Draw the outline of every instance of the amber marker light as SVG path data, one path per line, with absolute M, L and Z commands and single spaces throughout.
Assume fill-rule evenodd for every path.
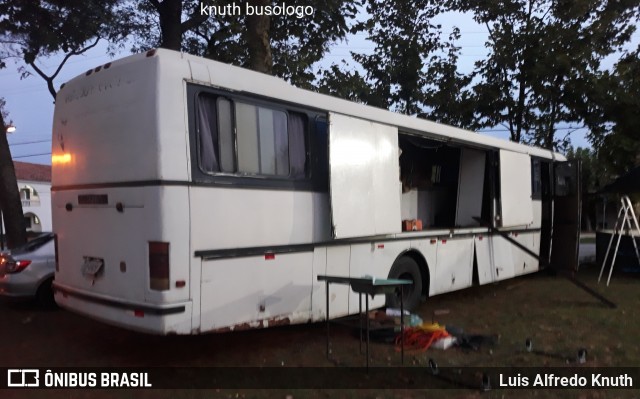
M 65 164 L 71 162 L 71 154 L 67 153 L 63 153 L 65 154 L 53 154 L 52 157 L 52 164 Z

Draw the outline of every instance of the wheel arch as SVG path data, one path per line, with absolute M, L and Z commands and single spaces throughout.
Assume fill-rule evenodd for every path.
M 36 285 L 36 291 L 45 283 L 49 280 L 53 280 L 55 277 L 55 272 L 51 272 L 44 275 L 39 279 L 37 284 Z
M 41 306 L 48 308 L 56 308 L 56 303 L 54 297 L 54 293 L 52 284 L 54 280 L 54 275 L 49 275 L 45 278 L 38 284 L 35 294 L 34 294 L 36 302 Z
M 404 257 L 408 257 L 414 260 L 418 265 L 420 270 L 422 282 L 422 295 L 428 298 L 430 289 L 430 271 L 426 260 L 421 252 L 414 248 L 410 248 L 403 251 L 397 256 L 392 265 L 396 263 L 400 258 Z

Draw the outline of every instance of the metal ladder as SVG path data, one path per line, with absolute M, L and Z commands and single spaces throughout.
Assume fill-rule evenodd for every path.
M 602 265 L 598 280 L 600 283 L 612 245 L 614 238 L 617 233 L 618 237 L 612 259 L 607 281 L 607 287 L 609 284 L 618 251 L 621 238 L 626 226 L 630 234 L 638 261 L 640 264 L 640 254 L 635 239 L 635 235 L 640 236 L 640 228 L 631 201 L 627 195 L 621 196 L 621 203 L 622 205 L 619 211 L 613 234 L 610 239 L 608 246 Z M 635 226 L 635 232 L 632 228 L 632 220 Z

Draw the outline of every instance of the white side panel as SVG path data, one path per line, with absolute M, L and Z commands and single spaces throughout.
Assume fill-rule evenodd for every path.
M 148 241 L 167 241 L 170 245 L 170 291 L 157 291 L 149 289 L 149 284 L 145 282 L 145 301 L 150 302 L 168 302 L 187 299 L 190 295 L 188 286 L 181 288 L 176 287 L 175 281 L 190 281 L 190 266 L 189 261 L 192 255 L 189 245 L 190 240 L 189 227 L 190 216 L 189 211 L 189 193 L 187 187 L 161 187 L 146 190 L 148 197 L 145 201 L 149 209 L 153 215 L 161 215 L 156 223 L 160 225 L 160 231 L 149 229 L 146 233 Z M 137 240 L 142 240 L 144 230 L 140 229 L 128 230 L 129 242 L 133 242 L 132 236 Z M 126 202 L 123 215 L 127 213 Z M 146 267 L 145 275 L 148 273 L 148 267 Z M 146 259 L 144 265 L 149 265 Z M 118 197 L 113 197 L 114 202 Z
M 409 219 L 414 219 L 418 218 L 418 190 L 411 190 L 401 194 L 401 216 L 402 220 Z
M 163 303 L 185 301 L 190 298 L 190 286 L 176 287 L 176 281 L 190 282 L 189 217 L 188 191 L 186 187 L 127 187 L 58 191 L 53 193 L 53 216 L 58 236 L 58 254 L 60 267 L 55 276 L 56 282 L 90 294 L 100 295 L 140 303 Z M 148 246 L 149 241 L 169 242 L 170 290 L 158 291 L 149 289 Z M 81 270 L 85 256 L 104 259 L 104 268 L 95 280 L 84 276 Z M 108 205 L 84 205 L 78 203 L 78 194 L 108 195 Z M 116 203 L 124 204 L 123 213 L 116 210 Z M 66 211 L 66 204 L 72 204 L 72 211 Z
M 401 216 L 402 220 L 411 219 L 420 219 L 423 224 L 423 229 L 425 229 L 431 224 L 433 224 L 437 192 L 428 190 L 416 190 L 414 189 L 405 193 L 401 193 Z
M 439 239 L 437 246 L 437 260 L 434 291 L 434 294 L 438 294 L 452 291 L 464 288 L 470 286 L 472 282 L 473 248 L 473 238 L 462 238 L 460 239 Z
M 190 279 L 190 290 L 192 305 L 192 323 L 191 330 L 195 333 L 201 331 L 201 313 L 202 315 L 201 303 L 202 273 L 201 275 L 203 262 L 202 258 L 192 258 L 191 262 Z
M 542 201 L 539 199 L 535 199 L 532 201 L 533 215 L 533 224 L 529 227 L 533 229 L 537 229 L 541 228 Z
M 189 67 L 185 62 L 178 67 L 169 63 L 161 62 L 159 66 L 157 86 L 157 106 L 156 106 L 159 142 L 158 152 L 155 156 L 159 171 L 159 179 L 189 181 L 191 174 L 188 165 L 189 154 L 188 131 L 188 114 L 186 100 L 186 86 L 184 80 L 179 78 L 189 73 Z M 209 74 L 200 68 L 195 72 L 198 78 L 206 79 L 205 75 Z M 150 92 L 145 94 L 149 96 Z
M 192 253 L 196 251 L 276 245 L 302 244 L 330 240 L 328 200 L 328 195 L 321 193 L 301 191 L 244 189 L 233 187 L 192 187 L 190 191 L 191 207 Z
M 532 233 L 533 239 L 533 252 L 539 256 L 540 256 L 540 247 L 541 233 L 542 232 L 538 231 Z M 533 258 L 532 259 L 531 264 L 531 268 L 530 272 L 534 272 L 535 271 L 540 270 L 540 263 L 539 259 Z
M 527 274 L 538 270 L 538 260 L 520 248 L 514 246 L 512 250 L 514 259 L 514 271 L 515 275 Z M 511 238 L 516 240 L 520 244 L 525 247 L 530 251 L 537 254 L 539 253 L 539 243 L 537 246 L 535 238 L 536 233 L 532 232 L 528 233 L 516 233 L 512 234 Z
M 114 66 L 75 80 L 61 89 L 57 98 L 52 128 L 52 155 L 70 154 L 70 162 L 53 164 L 52 172 L 52 186 L 161 179 L 159 156 L 164 126 L 160 122 L 158 114 L 158 77 L 161 61 L 156 57 L 150 57 L 138 62 Z M 168 162 L 178 162 L 171 167 L 186 176 L 186 165 L 184 143 L 185 130 L 182 115 L 184 104 L 182 92 L 183 80 L 166 79 L 166 84 L 172 87 L 178 86 L 178 91 L 171 94 L 177 98 L 178 108 L 169 113 L 173 119 L 179 119 L 178 129 L 170 132 L 182 142 L 182 146 L 173 148 L 173 154 Z M 183 65 L 175 67 L 181 70 Z
M 461 152 L 460 165 L 458 195 L 458 200 L 455 225 L 464 227 L 473 226 L 477 226 L 480 224 L 472 218 L 475 217 L 480 217 L 481 213 L 484 182 L 485 161 L 486 153 L 481 151 L 463 148 Z
M 386 275 L 382 275 L 373 271 L 374 248 L 375 244 L 373 243 L 365 243 L 363 244 L 356 244 L 351 246 L 350 273 L 350 277 L 358 277 L 371 276 L 377 278 L 386 278 Z M 349 292 L 349 313 L 354 314 L 359 311 L 359 295 L 350 289 Z M 365 299 L 363 295 L 362 300 L 362 310 L 365 311 Z M 384 295 L 379 295 L 373 298 L 380 300 L 379 299 L 384 297 Z M 369 298 L 370 305 L 370 309 L 372 309 L 372 297 Z M 383 300 L 382 304 L 384 304 L 384 298 Z
M 371 276 L 382 279 L 388 278 L 391 267 L 400 254 L 411 248 L 411 241 L 383 241 L 352 245 L 351 250 L 351 262 L 350 267 L 351 277 L 356 277 Z M 386 302 L 386 296 L 381 294 L 373 297 L 369 297 L 369 310 L 384 306 Z M 359 295 L 353 291 L 350 293 L 349 306 L 349 310 L 351 314 L 357 313 L 359 309 Z M 362 309 L 365 310 L 365 298 L 363 294 L 362 301 Z
M 342 238 L 397 233 L 401 231 L 401 215 L 397 128 L 337 114 L 329 113 L 330 127 L 330 182 L 332 218 L 335 238 Z
M 311 321 L 317 321 L 326 320 L 326 300 L 325 283 L 317 280 L 317 275 L 326 275 L 327 261 L 327 247 L 315 247 L 313 256 L 312 287 Z
M 326 248 L 326 274 L 334 276 L 350 276 L 350 264 L 351 250 L 350 246 L 332 246 Z M 330 295 L 329 297 L 330 307 L 329 312 L 331 318 L 347 315 L 349 310 L 349 300 L 350 286 L 339 284 L 331 284 L 329 290 Z M 326 292 L 323 288 L 322 293 L 323 299 L 326 303 Z M 323 312 L 327 311 L 323 307 Z
M 491 236 L 491 254 L 494 276 L 494 281 L 498 281 L 510 278 L 514 276 L 513 244 L 502 237 L 497 235 Z
M 474 241 L 477 263 L 479 284 L 482 285 L 495 281 L 495 277 L 491 247 L 491 241 L 488 236 L 479 235 L 474 237 Z
M 191 328 L 191 317 L 192 311 L 191 306 L 191 302 L 177 303 L 171 305 L 185 306 L 185 312 L 165 315 L 145 314 L 145 317 L 136 317 L 133 311 L 124 309 L 95 302 L 87 301 L 71 295 L 64 295 L 58 290 L 55 295 L 57 304 L 66 309 L 70 309 L 75 312 L 97 320 L 124 328 L 137 331 L 153 334 L 171 335 L 176 334 L 193 334 L 194 332 Z
M 427 292 L 429 296 L 434 295 L 435 285 L 435 273 L 437 261 L 437 240 L 434 238 L 427 238 L 425 239 L 415 240 L 411 242 L 411 247 L 417 250 L 421 253 L 425 260 L 427 264 L 429 271 L 429 282 L 430 286 Z
M 411 241 L 406 241 L 392 241 L 374 242 L 370 244 L 370 250 L 372 253 L 372 261 L 370 265 L 364 265 L 363 271 L 370 275 L 382 278 L 388 278 L 391 267 L 397 258 L 403 253 L 411 248 Z M 384 296 L 382 296 L 382 304 L 384 304 Z M 378 298 L 376 295 L 375 299 L 377 302 Z
M 209 71 L 207 65 L 197 62 L 193 60 L 189 60 L 189 64 L 191 72 L 191 80 L 206 83 L 210 83 L 211 81 Z
M 266 260 L 264 256 L 236 258 L 206 261 L 202 262 L 201 315 L 201 332 L 217 329 L 265 327 L 281 323 L 290 324 L 305 322 L 309 319 L 311 310 L 311 282 L 313 252 L 304 253 L 276 254 L 274 259 Z
M 533 224 L 533 217 L 531 185 L 531 161 L 529 155 L 505 150 L 500 150 L 500 182 L 502 213 L 502 227 L 527 226 Z

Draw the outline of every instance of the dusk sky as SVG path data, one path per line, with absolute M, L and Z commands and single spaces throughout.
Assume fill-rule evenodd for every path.
M 7 68 L 0 70 L 0 95 L 4 97 L 10 121 L 17 127 L 16 132 L 8 136 L 13 158 L 20 161 L 46 164 L 50 164 L 51 140 L 51 130 L 54 106 L 53 99 L 46 87 L 45 81 L 34 73 L 21 81 L 18 69 L 21 65 L 8 60 Z M 486 28 L 475 23 L 469 15 L 451 14 L 438 17 L 438 22 L 442 24 L 444 33 L 450 32 L 453 25 L 460 26 L 462 37 L 457 44 L 462 47 L 462 55 L 460 61 L 460 67 L 463 72 L 471 71 L 474 62 L 486 56 L 487 52 L 484 46 L 487 37 Z M 72 57 L 63 68 L 55 83 L 56 88 L 70 79 L 112 59 L 107 54 L 107 46 L 105 42 L 81 56 Z M 344 58 L 348 58 L 349 51 L 364 52 L 371 50 L 372 46 L 366 40 L 366 34 L 363 33 L 349 38 L 348 43 L 342 42 L 333 46 L 331 53 L 327 55 L 321 65 L 328 66 L 332 63 L 338 63 Z M 585 129 L 578 129 L 570 135 L 574 146 L 590 146 L 584 137 Z M 59 57 L 39 61 L 41 66 L 49 73 L 58 65 Z M 484 133 L 507 139 L 507 132 L 499 126 Z M 129 55 L 129 51 L 123 51 L 114 58 L 119 58 Z M 640 36 L 637 32 L 633 41 L 636 45 Z M 608 61 L 607 65 L 613 65 L 613 61 Z M 566 133 L 569 129 L 559 131 Z

